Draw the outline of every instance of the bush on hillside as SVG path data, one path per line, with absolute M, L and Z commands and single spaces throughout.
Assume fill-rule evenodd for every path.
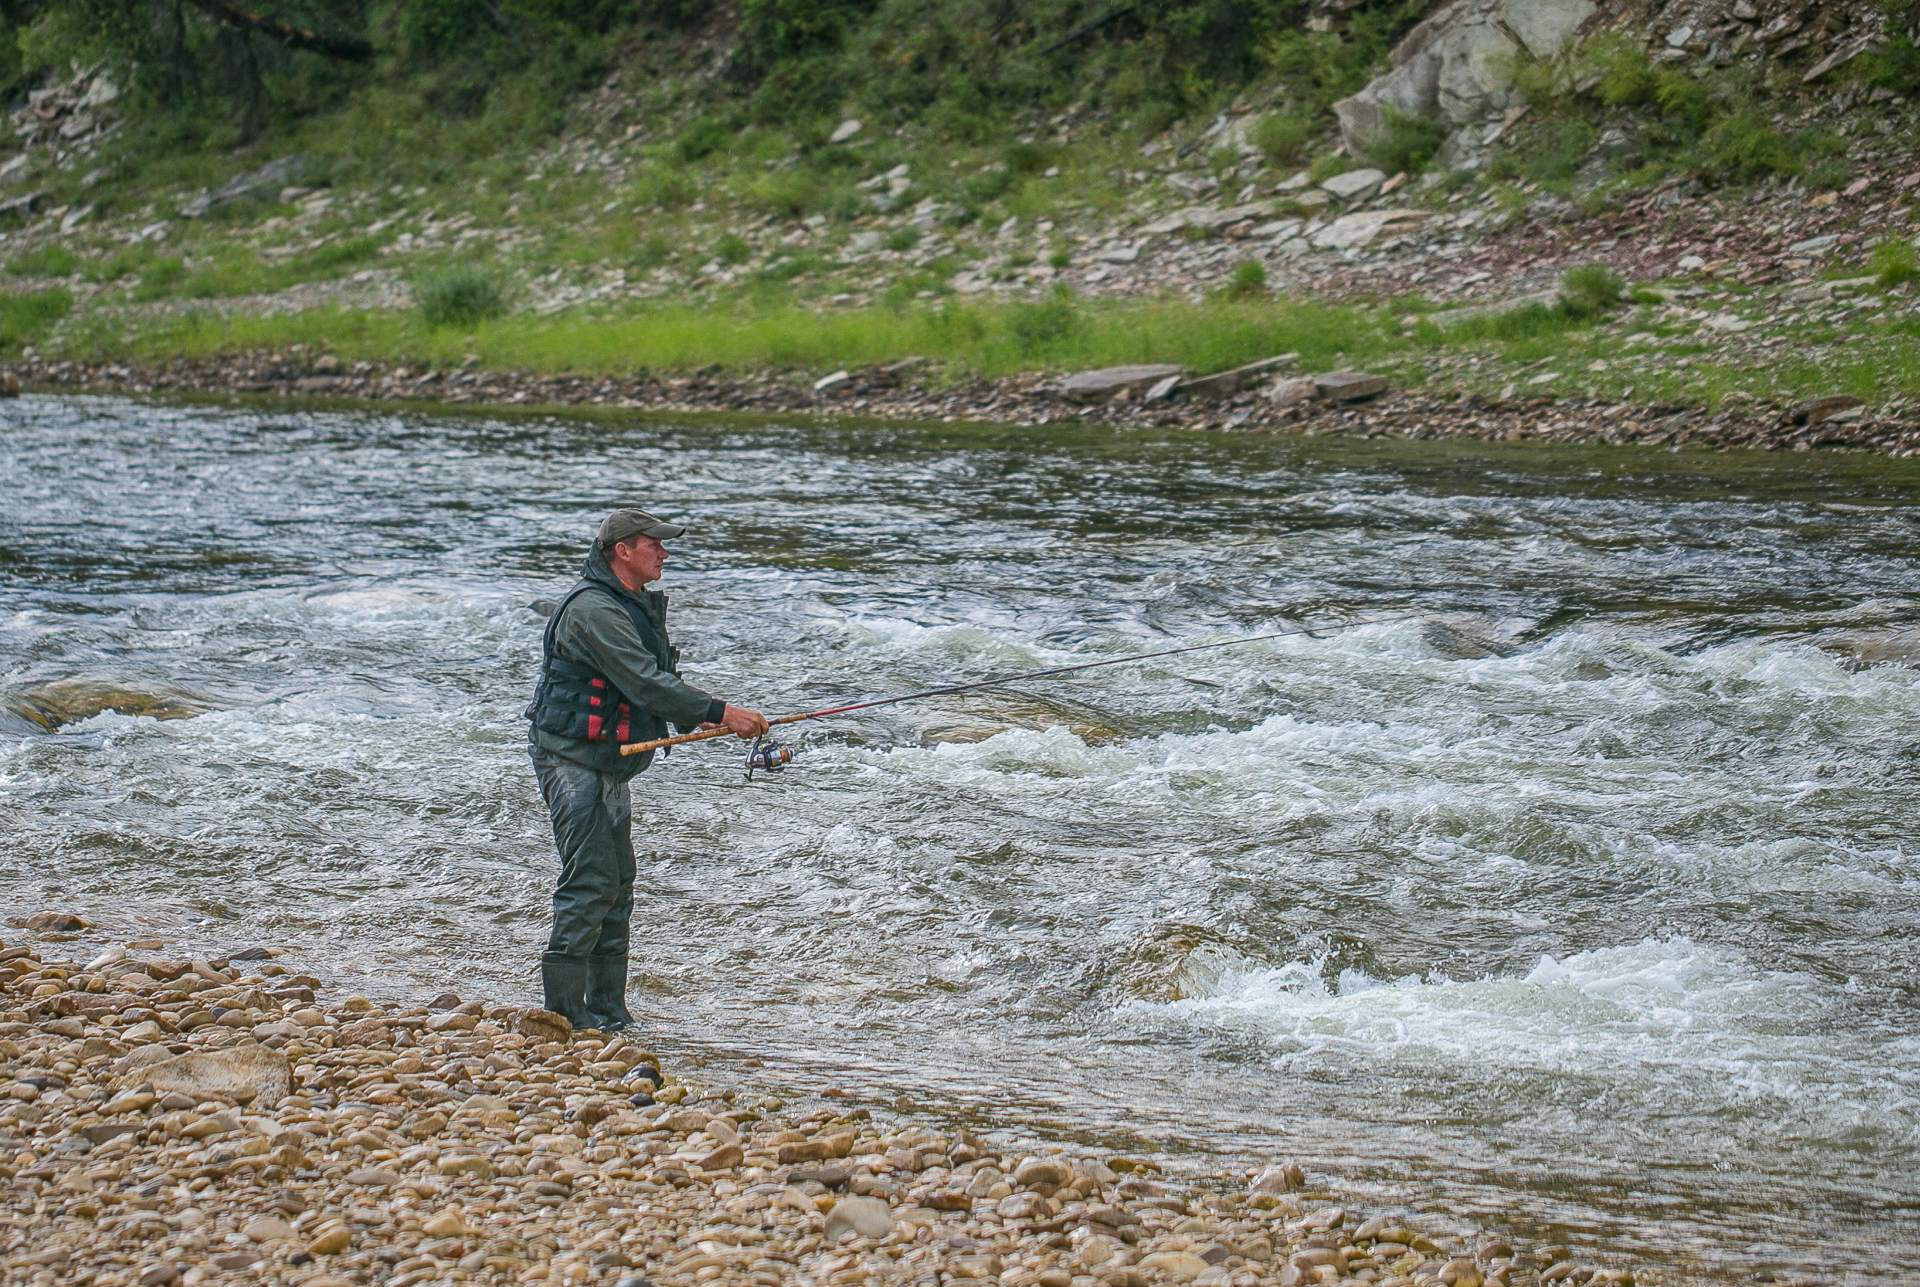
M 1563 275 L 1559 290 L 1561 308 L 1571 318 L 1588 319 L 1602 315 L 1620 303 L 1626 283 L 1619 274 L 1604 264 L 1597 263 L 1570 269 Z
M 415 276 L 411 284 L 416 303 L 429 327 L 470 326 L 504 313 L 506 301 L 500 282 L 482 267 L 469 263 L 458 263 L 443 268 L 424 271 Z
M 1417 174 L 1425 170 L 1448 136 L 1448 125 L 1438 120 L 1410 116 L 1390 108 L 1386 111 L 1384 127 L 1377 136 L 1368 141 L 1366 152 L 1373 163 L 1390 174 L 1397 173 Z
M 72 295 L 64 289 L 56 288 L 42 291 L 0 294 L 0 347 L 10 348 L 30 341 L 45 327 L 65 316 L 72 307 Z
M 1903 236 L 1886 236 L 1874 245 L 1868 264 L 1881 286 L 1890 288 L 1912 280 L 1920 274 L 1920 262 L 1917 263 L 1915 245 Z

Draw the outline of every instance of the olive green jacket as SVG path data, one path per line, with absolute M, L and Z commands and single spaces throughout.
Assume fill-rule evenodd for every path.
M 668 643 L 670 667 L 664 670 L 642 639 L 623 607 L 607 594 L 593 591 L 575 595 L 564 607 L 553 631 L 553 647 L 561 658 L 589 666 L 605 677 L 638 714 L 650 716 L 657 726 L 648 732 L 645 720 L 636 720 L 631 736 L 637 741 L 665 734 L 659 724 L 671 724 L 685 730 L 719 720 L 725 704 L 683 681 L 677 673 L 679 652 Z M 529 739 L 551 754 L 603 773 L 629 778 L 649 766 L 653 752 L 623 758 L 616 743 L 562 737 L 534 727 Z M 667 596 L 659 591 L 627 589 L 595 547 L 586 558 L 583 578 L 607 589 L 624 602 L 636 605 L 664 641 L 668 639 L 666 623 Z

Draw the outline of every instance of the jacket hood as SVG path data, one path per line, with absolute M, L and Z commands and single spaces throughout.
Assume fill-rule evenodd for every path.
M 643 604 L 664 605 L 665 599 L 664 592 L 652 590 L 630 590 L 612 569 L 601 549 L 596 543 L 589 550 L 582 565 L 582 576 L 611 590 L 618 596 L 637 600 Z
M 591 546 L 583 564 L 582 575 L 585 579 L 602 584 L 620 594 L 630 593 L 612 569 L 600 547 L 596 544 Z

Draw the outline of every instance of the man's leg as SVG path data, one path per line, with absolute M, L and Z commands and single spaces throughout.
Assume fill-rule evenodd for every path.
M 590 955 L 587 1007 L 603 1030 L 611 1031 L 630 1026 L 634 1021 L 626 1006 L 625 997 L 629 951 L 629 932 L 636 864 L 631 835 L 629 782 L 603 778 L 602 804 L 610 820 L 615 849 L 614 873 L 618 881 L 617 894 L 602 916 L 597 943 Z
M 536 747 L 531 752 L 538 780 L 551 817 L 560 863 L 559 876 L 553 898 L 553 923 L 547 950 L 541 962 L 545 1007 L 563 1015 L 577 1027 L 594 1027 L 599 1020 L 587 1004 L 591 955 L 599 945 L 602 925 L 620 894 L 619 860 L 624 824 L 617 838 L 601 773 L 549 756 Z

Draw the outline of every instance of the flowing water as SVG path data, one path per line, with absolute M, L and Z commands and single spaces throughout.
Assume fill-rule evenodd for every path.
M 1763 458 L 1105 432 L 353 413 L 26 397 L 0 410 L 1 905 L 79 910 L 122 936 L 149 927 L 192 951 L 266 944 L 369 991 L 530 998 L 554 860 L 523 747 L 544 606 L 570 583 L 590 527 L 612 502 L 640 502 L 688 523 L 666 575 L 692 681 L 771 713 L 1018 670 L 1418 608 L 1420 619 L 1136 664 L 837 720 L 806 732 L 795 767 L 745 786 L 733 748 L 683 750 L 634 783 L 642 873 L 634 1001 L 678 1058 L 721 1061 L 743 1077 L 1027 1123 L 1191 1159 L 1295 1158 L 1361 1199 L 1666 1265 L 1666 1281 L 1802 1274 L 1821 1281 L 1910 1281 L 1920 1269 L 1915 851 L 1920 468 L 1864 458 Z

